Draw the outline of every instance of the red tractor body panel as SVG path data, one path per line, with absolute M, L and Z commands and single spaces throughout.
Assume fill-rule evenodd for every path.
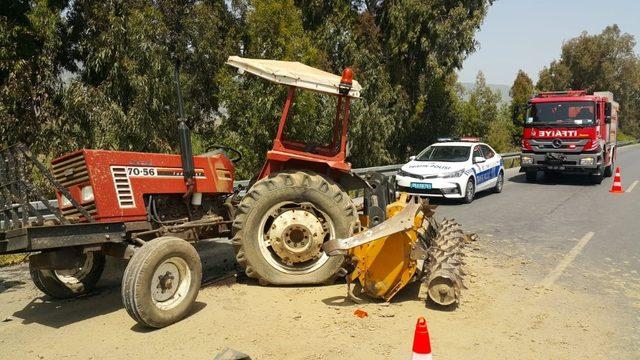
M 97 150 L 82 149 L 65 155 L 52 161 L 52 172 L 57 181 L 67 188 L 73 197 L 87 209 L 97 221 L 105 222 L 120 221 L 147 221 L 147 212 L 143 195 L 156 194 L 184 194 L 187 190 L 184 180 L 180 155 Z M 206 194 L 228 194 L 233 192 L 234 166 L 226 156 L 220 154 L 209 156 L 195 156 L 194 161 L 196 172 L 194 192 Z M 64 201 L 59 192 L 56 197 L 64 215 L 68 217 L 79 216 L 76 209 Z

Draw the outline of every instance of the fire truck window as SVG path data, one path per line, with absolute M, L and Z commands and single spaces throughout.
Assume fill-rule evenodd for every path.
M 593 124 L 595 120 L 594 112 L 595 106 L 594 102 L 580 101 L 574 102 L 553 102 L 533 104 L 528 110 L 527 119 L 527 124 L 544 123 L 554 123 L 563 124 L 570 123 L 580 125 Z
M 495 154 L 488 146 L 484 145 L 482 145 L 482 152 L 484 153 L 484 157 L 487 159 L 490 159 L 494 157 L 495 155 Z
M 306 151 L 315 152 L 312 148 L 319 147 L 331 147 L 334 134 L 334 124 L 336 117 L 337 97 L 320 93 L 305 91 L 297 91 L 294 101 L 290 109 L 283 133 L 283 139 L 298 142 L 310 146 Z

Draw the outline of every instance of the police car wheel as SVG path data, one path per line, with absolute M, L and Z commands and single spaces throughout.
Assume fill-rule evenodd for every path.
M 474 181 L 471 177 L 467 182 L 466 186 L 465 197 L 463 198 L 463 202 L 467 204 L 471 203 L 473 201 L 475 194 L 475 185 Z
M 497 193 L 501 193 L 503 189 L 504 181 L 504 174 L 501 170 L 498 175 L 497 181 L 495 186 L 494 188 L 494 192 Z

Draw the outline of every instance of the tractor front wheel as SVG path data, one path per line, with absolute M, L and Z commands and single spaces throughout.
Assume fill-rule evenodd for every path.
M 166 236 L 149 241 L 136 251 L 126 267 L 122 281 L 122 296 L 124 305 L 129 315 L 139 323 L 147 327 L 156 328 L 161 328 L 177 322 L 187 315 L 196 299 L 199 291 L 202 277 L 202 268 L 200 258 L 193 246 L 186 241 L 178 238 Z
M 330 239 L 348 237 L 352 235 L 357 219 L 356 209 L 350 197 L 334 182 L 330 179 L 315 173 L 306 171 L 288 171 L 274 174 L 255 183 L 249 190 L 239 205 L 234 222 L 234 242 L 237 251 L 236 258 L 248 276 L 259 280 L 261 284 L 291 285 L 296 284 L 320 284 L 332 281 L 342 266 L 344 259 L 340 256 L 327 256 L 322 249 L 322 245 Z

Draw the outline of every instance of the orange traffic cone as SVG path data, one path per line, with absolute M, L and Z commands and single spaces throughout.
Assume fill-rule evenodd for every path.
M 413 353 L 412 360 L 432 360 L 430 340 L 428 331 L 427 327 L 427 323 L 424 317 L 419 317 L 417 321 L 415 330 L 413 346 Z
M 610 190 L 611 193 L 624 193 L 624 191 L 622 187 L 620 167 L 617 167 L 615 173 L 613 184 Z

